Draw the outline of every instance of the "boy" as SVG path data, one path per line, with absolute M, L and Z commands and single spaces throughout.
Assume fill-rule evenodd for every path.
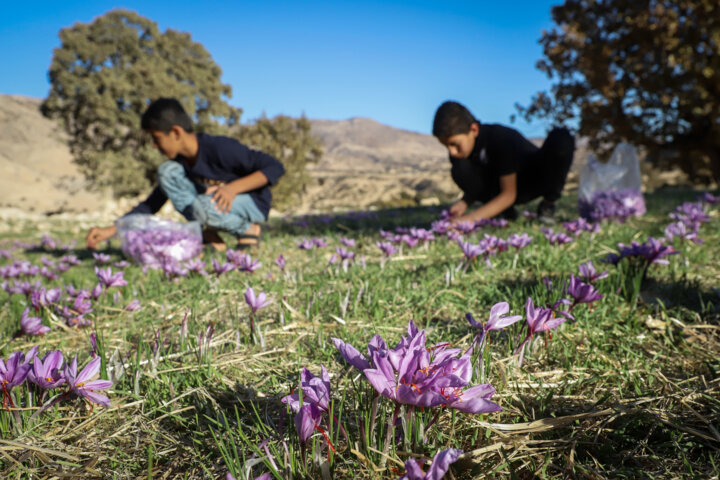
M 203 240 L 219 250 L 225 250 L 225 245 L 217 230 L 229 232 L 238 239 L 237 248 L 246 248 L 259 244 L 261 229 L 259 223 L 267 219 L 271 201 L 270 186 L 275 184 L 285 171 L 283 165 L 272 156 L 250 149 L 231 138 L 194 133 L 191 120 L 178 101 L 171 98 L 161 98 L 151 103 L 141 119 L 141 127 L 152 137 L 155 147 L 170 160 L 159 166 L 158 173 L 158 185 L 146 199 L 125 215 L 140 213 L 155 214 L 169 198 L 176 210 L 189 220 L 198 220 L 203 226 Z M 86 242 L 88 248 L 95 249 L 99 243 L 108 239 L 116 233 L 116 226 L 101 228 L 93 227 L 87 235 Z
M 476 221 L 500 215 L 511 220 L 518 217 L 514 205 L 526 203 L 538 197 L 543 198 L 537 209 L 538 218 L 545 223 L 552 223 L 555 209 L 555 202 L 560 198 L 573 157 L 574 140 L 566 128 L 556 128 L 550 132 L 541 148 L 537 147 L 512 128 L 494 124 L 482 125 L 462 104 L 448 100 L 436 110 L 432 134 L 449 150 L 452 178 L 464 193 L 463 198 L 451 206 L 449 213 L 453 222 Z M 468 206 L 477 201 L 484 203 L 478 210 L 466 213 Z

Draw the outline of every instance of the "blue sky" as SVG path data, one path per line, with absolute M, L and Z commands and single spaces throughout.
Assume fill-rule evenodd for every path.
M 527 103 L 534 92 L 549 88 L 549 80 L 534 67 L 543 54 L 538 41 L 543 29 L 551 29 L 550 7 L 560 0 L 521 0 L 506 2 L 480 0 L 472 2 L 388 1 L 377 2 L 255 1 L 158 2 L 154 1 L 67 1 L 7 2 L 0 17 L 0 93 L 45 97 L 48 91 L 47 69 L 51 61 L 53 48 L 59 46 L 58 31 L 77 22 L 86 23 L 113 8 L 127 8 L 156 21 L 162 30 L 170 28 L 191 33 L 193 40 L 203 44 L 223 70 L 223 81 L 234 88 L 230 103 L 244 109 L 244 122 L 265 114 L 306 115 L 311 118 L 342 119 L 358 116 L 368 117 L 393 126 L 429 134 L 435 109 L 443 100 L 452 99 L 465 103 L 483 122 L 508 124 L 516 102 Z M 518 120 L 513 126 L 529 136 L 543 136 L 547 127 L 541 121 L 528 125 Z

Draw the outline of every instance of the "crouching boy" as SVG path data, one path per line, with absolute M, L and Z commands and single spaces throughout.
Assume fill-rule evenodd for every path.
M 572 162 L 575 145 L 573 138 L 567 129 L 559 128 L 551 130 L 541 148 L 537 147 L 514 129 L 496 124 L 481 124 L 466 107 L 456 102 L 449 101 L 442 104 L 436 111 L 432 133 L 449 151 L 452 178 L 465 195 L 449 209 L 452 221 L 473 221 L 500 216 L 512 220 L 518 216 L 514 206 L 542 197 L 537 210 L 538 217 L 542 222 L 551 223 L 555 212 L 555 202 L 560 198 Z M 483 206 L 467 214 L 468 207 L 475 202 L 482 202 Z
M 192 120 L 175 98 L 161 98 L 151 103 L 142 117 L 141 126 L 152 138 L 155 146 L 169 160 L 158 167 L 158 184 L 147 198 L 128 213 L 155 214 L 169 198 L 176 210 L 189 220 L 196 220 L 202 224 L 204 241 L 221 250 L 226 247 L 217 231 L 228 232 L 237 238 L 239 249 L 259 244 L 261 230 L 260 223 L 267 219 L 271 203 L 270 186 L 275 184 L 285 171 L 283 165 L 270 155 L 250 149 L 232 138 L 193 133 Z M 91 229 L 86 238 L 87 247 L 93 249 L 101 242 L 110 238 L 116 233 L 116 226 L 100 228 L 95 227 Z

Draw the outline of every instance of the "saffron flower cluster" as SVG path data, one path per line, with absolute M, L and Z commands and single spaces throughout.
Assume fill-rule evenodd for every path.
M 318 237 L 311 239 L 303 238 L 297 245 L 299 249 L 304 250 L 312 250 L 316 248 L 321 248 L 325 247 L 329 244 L 325 239 Z
M 332 338 L 333 343 L 346 361 L 363 372 L 368 381 L 378 393 L 396 403 L 422 407 L 447 407 L 470 413 L 487 413 L 503 410 L 500 406 L 490 400 L 495 393 L 495 389 L 489 384 L 484 384 L 468 387 L 472 374 L 471 356 L 472 346 L 464 353 L 459 349 L 448 348 L 447 342 L 427 347 L 425 330 L 418 330 L 411 320 L 408 326 L 408 332 L 394 348 L 389 348 L 382 337 L 375 335 L 368 344 L 368 359 L 351 345 L 338 338 Z
M 696 202 L 686 202 L 677 207 L 669 216 L 674 222 L 666 226 L 664 233 L 667 240 L 672 241 L 679 239 L 683 242 L 691 242 L 702 245 L 703 241 L 699 236 L 699 230 L 702 225 L 710 220 L 707 210 L 707 205 L 716 203 L 707 199 L 711 200 L 716 198 L 707 193 L 702 199 Z
M 38 347 L 36 346 L 26 353 L 16 351 L 10 355 L 7 360 L 0 359 L 0 385 L 2 386 L 3 406 L 8 408 L 17 406 L 16 397 L 11 390 L 28 382 L 43 391 L 51 390 L 65 386 L 67 390 L 58 400 L 72 396 L 80 397 L 90 402 L 106 406 L 111 405 L 108 397 L 98 392 L 112 387 L 113 382 L 96 378 L 99 372 L 101 361 L 99 357 L 94 358 L 78 373 L 77 356 L 67 365 L 61 352 L 57 350 L 47 352 L 42 359 L 37 355 Z
M 561 245 L 569 243 L 574 241 L 574 239 L 568 235 L 562 232 L 556 232 L 551 228 L 541 228 L 541 231 L 545 237 L 548 242 L 552 245 Z
M 626 258 L 638 258 L 644 260 L 645 265 L 656 264 L 666 265 L 670 263 L 665 257 L 679 253 L 673 247 L 665 245 L 659 240 L 649 236 L 647 241 L 643 243 L 639 243 L 634 240 L 629 246 L 622 243 L 618 244 L 619 254 L 610 254 L 605 258 L 605 262 L 616 265 L 622 260 Z

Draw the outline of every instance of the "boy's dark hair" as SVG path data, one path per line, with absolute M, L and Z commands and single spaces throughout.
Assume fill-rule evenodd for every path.
M 185 111 L 179 101 L 173 98 L 159 98 L 151 103 L 141 118 L 141 128 L 144 130 L 153 130 L 160 131 L 166 134 L 169 133 L 173 126 L 177 125 L 190 134 L 193 130 L 192 122 L 189 116 Z
M 434 118 L 433 127 L 433 135 L 438 138 L 447 138 L 454 135 L 469 133 L 471 124 L 479 122 L 466 107 L 459 103 L 454 101 L 445 101 L 437 110 Z

